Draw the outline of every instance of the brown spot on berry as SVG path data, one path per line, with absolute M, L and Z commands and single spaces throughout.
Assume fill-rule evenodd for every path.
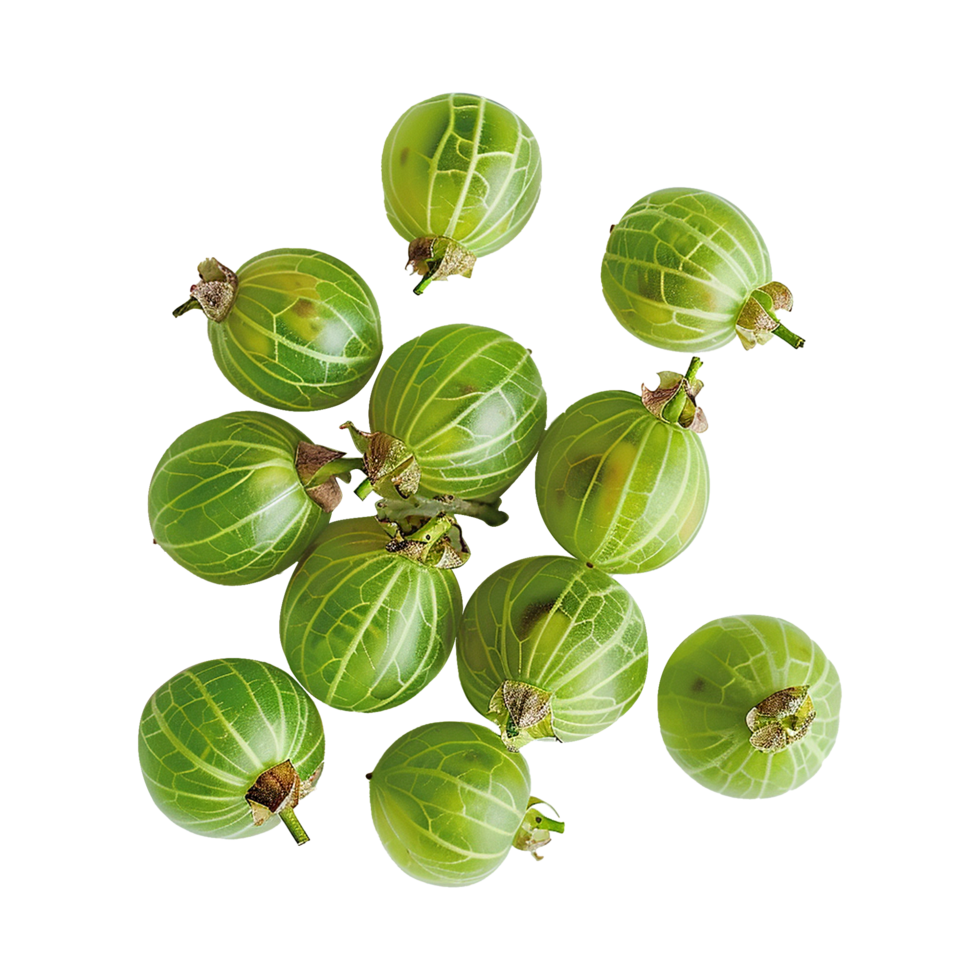
M 551 601 L 533 603 L 526 607 L 517 626 L 516 632 L 519 640 L 524 640 L 529 636 L 538 622 L 553 609 L 555 602 Z

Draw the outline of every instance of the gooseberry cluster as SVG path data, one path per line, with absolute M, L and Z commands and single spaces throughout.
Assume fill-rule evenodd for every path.
M 612 726 L 641 696 L 648 669 L 648 637 L 641 609 L 614 575 L 648 572 L 670 562 L 694 541 L 706 514 L 709 492 L 698 354 L 738 338 L 747 350 L 776 336 L 798 348 L 804 343 L 776 318 L 793 305 L 789 288 L 773 280 L 768 251 L 757 229 L 738 207 L 706 191 L 672 187 L 640 198 L 611 230 L 601 268 L 602 292 L 619 323 L 649 345 L 694 354 L 684 373 L 664 370 L 654 388 L 586 394 L 546 426 L 546 396 L 539 371 L 524 344 L 493 328 L 462 323 L 435 327 L 399 346 L 379 368 L 382 344 L 379 308 L 365 280 L 341 260 L 309 249 L 278 249 L 253 257 L 236 271 L 207 258 L 177 315 L 202 310 L 218 368 L 239 391 L 268 408 L 299 412 L 339 406 L 373 379 L 366 430 L 344 421 L 354 454 L 312 442 L 300 429 L 265 411 L 240 411 L 201 423 L 181 434 L 162 456 L 149 485 L 149 516 L 155 542 L 182 567 L 210 582 L 234 586 L 256 582 L 294 566 L 282 603 L 279 630 L 288 673 L 272 664 L 240 658 L 210 659 L 179 672 L 149 697 L 140 722 L 139 759 L 151 797 L 170 819 L 196 833 L 225 838 L 250 836 L 283 822 L 299 844 L 308 840 L 295 811 L 329 764 L 316 700 L 342 711 L 387 711 L 417 695 L 445 665 L 455 644 L 460 683 L 472 707 L 500 731 L 463 721 L 423 724 L 389 746 L 369 775 L 371 810 L 378 835 L 397 866 L 425 882 L 464 886 L 488 876 L 514 847 L 536 853 L 565 825 L 534 795 L 522 748 L 537 738 L 573 743 Z M 698 782 L 728 796 L 765 798 L 789 791 L 813 776 L 835 743 L 841 687 L 833 666 L 801 629 L 771 616 L 719 618 L 695 631 L 671 655 L 660 678 L 659 713 L 664 744 L 676 762 Z M 432 282 L 472 275 L 477 259 L 506 245 L 528 223 L 541 189 L 538 142 L 525 122 L 504 106 L 477 96 L 450 93 L 414 105 L 396 122 L 383 146 L 382 173 L 387 218 L 405 240 L 419 295 Z M 459 520 L 506 521 L 500 498 L 535 458 L 536 498 L 543 522 L 567 555 L 523 557 L 488 575 L 465 603 L 453 571 L 471 557 Z M 330 521 L 356 471 L 355 497 L 376 495 L 374 515 Z

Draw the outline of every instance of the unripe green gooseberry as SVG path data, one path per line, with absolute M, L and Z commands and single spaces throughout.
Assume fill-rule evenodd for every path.
M 833 748 L 838 730 L 841 694 L 839 674 L 820 648 L 802 630 L 783 620 L 768 616 L 748 615 L 721 618 L 704 625 L 682 642 L 667 662 L 660 682 L 658 702 L 661 731 L 667 750 L 682 769 L 703 786 L 729 796 L 745 798 L 773 797 L 797 788 L 813 776 Z
M 240 838 L 263 832 L 283 821 L 299 844 L 309 840 L 293 811 L 301 799 L 313 789 L 323 767 L 325 743 L 321 721 L 314 702 L 295 680 L 278 668 L 256 660 L 230 658 L 205 661 L 178 673 L 159 688 L 146 703 L 139 726 L 139 759 L 145 782 L 153 801 L 170 820 L 195 833 L 211 837 Z
M 460 590 L 452 570 L 428 565 L 404 551 L 387 550 L 393 540 L 375 518 L 368 517 L 333 523 L 298 564 L 287 588 L 281 610 L 280 637 L 291 671 L 313 696 L 333 707 L 364 712 L 383 710 L 405 702 L 422 690 L 440 671 L 451 652 L 463 606 Z
M 473 708 L 499 725 L 505 746 L 515 751 L 534 738 L 553 737 L 563 742 L 585 738 L 609 727 L 633 705 L 643 689 L 648 663 L 646 630 L 642 614 L 627 590 L 604 572 L 568 557 L 535 557 L 514 562 L 493 573 L 477 587 L 465 607 L 457 641 L 457 661 L 462 688 Z
M 409 263 L 424 277 L 414 291 L 419 295 L 432 279 L 443 280 L 453 273 L 469 277 L 477 258 L 499 249 L 517 235 L 531 216 L 540 194 L 541 162 L 537 141 L 526 124 L 518 116 L 500 104 L 473 94 L 451 93 L 430 98 L 409 108 L 397 121 L 385 141 L 382 158 L 382 177 L 386 210 L 391 225 L 409 244 Z
M 715 194 L 690 188 L 671 188 L 655 192 L 637 201 L 611 230 L 602 264 L 601 283 L 607 303 L 619 322 L 639 339 L 667 350 L 702 352 L 721 347 L 738 336 L 745 349 L 766 343 L 774 334 L 798 349 L 805 342 L 780 323 L 775 313 L 793 308 L 792 294 L 784 284 L 773 281 L 768 250 L 757 228 L 737 206 Z
M 621 391 L 607 391 L 590 395 L 575 403 L 549 425 L 537 457 L 535 475 L 537 501 L 542 518 L 557 542 L 570 554 L 613 574 L 644 572 L 662 566 L 682 552 L 698 533 L 707 511 L 709 488 L 708 462 L 698 433 L 708 427 L 703 415 L 693 402 L 695 364 L 685 377 L 663 371 L 660 386 L 652 393 L 644 387 L 642 395 Z M 678 398 L 686 408 L 672 421 L 668 399 Z
M 398 867 L 413 877 L 432 884 L 458 886 L 476 883 L 495 871 L 513 847 L 534 852 L 549 841 L 549 831 L 562 833 L 565 824 L 545 816 L 533 806 L 542 801 L 530 796 L 530 772 L 522 755 L 506 752 L 498 737 L 483 726 L 462 722 L 442 722 L 421 726 L 400 737 L 386 750 L 370 775 L 370 802 L 375 828 L 386 850 Z
M 496 329 L 465 324 L 452 324 L 431 329 L 402 345 L 382 364 L 372 388 L 369 412 L 371 430 L 388 434 L 406 445 L 420 468 L 418 492 L 426 496 L 453 495 L 460 498 L 491 500 L 508 488 L 531 461 L 541 441 L 546 426 L 546 396 L 539 373 L 528 349 Z
M 264 412 L 248 411 L 227 414 L 192 427 L 174 441 L 157 464 L 149 489 L 149 518 L 155 542 L 178 563 L 207 581 L 230 585 L 253 583 L 278 573 L 296 562 L 326 523 L 341 494 L 334 479 L 332 495 L 306 489 L 297 469 L 304 453 L 342 455 L 309 443 L 301 432 L 288 423 Z
M 339 404 L 353 396 L 368 382 L 383 353 L 378 304 L 364 280 L 341 260 L 311 249 L 279 249 L 265 252 L 247 261 L 236 273 L 211 258 L 199 265 L 200 282 L 190 288 L 192 299 L 173 312 L 177 317 L 191 309 L 203 309 L 208 318 L 208 331 L 216 363 L 226 378 L 246 396 L 273 408 L 297 411 L 317 410 Z

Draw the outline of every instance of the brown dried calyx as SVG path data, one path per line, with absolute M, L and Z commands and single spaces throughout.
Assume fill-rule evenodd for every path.
M 290 760 L 286 760 L 261 773 L 244 796 L 252 812 L 252 822 L 259 828 L 273 815 L 280 818 L 294 844 L 299 846 L 310 843 L 310 835 L 296 811 L 303 800 L 316 790 L 316 783 L 322 767 L 317 767 L 310 779 L 302 780 Z
M 383 497 L 406 499 L 414 495 L 420 486 L 421 471 L 413 452 L 406 444 L 384 432 L 367 432 L 357 429 L 349 420 L 340 427 L 348 430 L 356 447 L 363 455 L 363 467 L 373 490 Z
M 695 378 L 696 374 L 702 363 L 699 358 L 693 358 L 686 375 L 668 371 L 658 373 L 660 383 L 655 390 L 648 389 L 645 384 L 641 385 L 641 402 L 657 418 L 697 433 L 703 433 L 708 427 L 706 416 L 702 409 L 696 405 L 696 397 L 703 387 L 703 382 Z
M 331 513 L 339 504 L 342 498 L 342 491 L 336 476 L 328 476 L 321 482 L 316 482 L 316 476 L 325 465 L 342 458 L 345 453 L 300 440 L 297 446 L 295 457 L 296 470 L 307 494 L 324 512 Z
M 191 299 L 175 310 L 173 314 L 176 318 L 191 309 L 201 308 L 210 321 L 221 322 L 228 316 L 237 295 L 238 277 L 232 270 L 213 258 L 209 258 L 197 265 L 200 281 L 189 288 Z
M 431 280 L 441 281 L 456 273 L 470 279 L 477 256 L 452 238 L 441 236 L 418 237 L 409 243 L 407 269 L 410 265 L 414 272 L 423 276 L 422 281 L 414 289 L 415 294 L 420 295 Z
M 260 774 L 245 796 L 252 812 L 254 825 L 260 826 L 273 815 L 282 815 L 287 808 L 295 808 L 299 801 L 312 791 L 322 771 L 322 764 L 306 782 L 302 780 L 289 759 Z
M 736 333 L 745 350 L 752 349 L 757 344 L 764 345 L 774 336 L 778 336 L 796 349 L 802 348 L 806 341 L 784 326 L 775 314 L 781 311 L 791 311 L 793 307 L 793 296 L 788 287 L 778 281 L 772 281 L 754 289 L 743 305 L 736 322 Z
M 749 740 L 754 748 L 769 753 L 781 751 L 806 737 L 816 716 L 814 707 L 807 684 L 780 690 L 768 696 L 750 710 L 746 717 L 746 723 L 751 732 Z

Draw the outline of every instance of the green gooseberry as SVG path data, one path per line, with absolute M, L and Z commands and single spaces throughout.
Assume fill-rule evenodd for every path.
M 802 630 L 783 620 L 769 616 L 749 615 L 719 618 L 703 626 L 682 642 L 667 662 L 661 678 L 658 697 L 661 732 L 668 751 L 681 768 L 702 785 L 730 797 L 754 798 L 778 796 L 798 787 L 814 775 L 833 748 L 838 731 L 841 691 L 838 673 L 822 651 Z
M 459 886 L 472 884 L 488 876 L 504 861 L 512 847 L 534 853 L 550 841 L 550 832 L 563 833 L 564 823 L 546 816 L 535 807 L 543 801 L 530 796 L 530 772 L 522 755 L 507 752 L 495 734 L 482 726 L 463 722 L 443 722 L 424 725 L 403 735 L 387 749 L 370 775 L 370 802 L 375 828 L 388 854 L 400 869 L 417 879 L 436 885 Z
M 431 329 L 402 345 L 385 360 L 376 377 L 370 397 L 369 416 L 372 431 L 397 440 L 418 465 L 412 483 L 399 484 L 398 493 L 406 497 L 417 491 L 425 496 L 450 495 L 463 499 L 492 500 L 508 488 L 528 465 L 538 448 L 546 426 L 546 396 L 538 370 L 528 350 L 499 330 L 465 324 L 452 324 Z M 373 448 L 365 462 L 368 473 L 372 477 L 371 459 L 380 458 Z
M 244 411 L 225 415 L 192 427 L 176 439 L 159 461 L 149 487 L 149 518 L 155 542 L 179 564 L 208 581 L 229 585 L 248 584 L 275 575 L 296 562 L 327 522 L 341 495 L 335 478 L 315 487 L 306 484 L 324 463 L 343 454 L 310 443 L 300 431 L 288 423 L 264 412 Z
M 208 330 L 216 362 L 224 375 L 241 393 L 265 405 L 283 410 L 306 411 L 328 408 L 346 401 L 364 387 L 377 366 L 383 349 L 378 305 L 365 281 L 341 260 L 311 249 L 277 249 L 255 256 L 235 272 L 213 259 L 207 259 L 198 266 L 201 281 L 190 288 L 191 299 L 173 312 L 176 317 L 192 309 L 202 309 L 208 317 Z
M 642 613 L 628 592 L 605 572 L 568 557 L 536 557 L 516 561 L 494 572 L 480 584 L 466 604 L 457 640 L 457 661 L 462 688 L 474 709 L 499 725 L 505 747 L 515 751 L 535 738 L 552 737 L 562 742 L 583 739 L 610 726 L 634 704 L 642 690 L 648 667 L 647 636 Z
M 540 195 L 541 161 L 537 141 L 524 121 L 500 104 L 475 95 L 452 93 L 430 98 L 411 107 L 397 121 L 385 141 L 382 158 L 382 177 L 386 210 L 390 223 L 409 244 L 409 263 L 423 278 L 413 291 L 420 295 L 431 280 L 446 280 L 453 273 L 469 278 L 477 258 L 500 248 L 513 239 L 528 221 Z
M 451 652 L 462 611 L 462 596 L 451 567 L 453 553 L 424 546 L 409 548 L 398 537 L 392 538 L 374 517 L 340 521 L 330 525 L 296 567 L 285 593 L 280 618 L 280 639 L 292 673 L 314 697 L 336 708 L 366 712 L 383 710 L 405 702 L 422 690 L 440 671 Z
M 773 280 L 768 250 L 757 228 L 736 205 L 710 192 L 688 188 L 671 188 L 655 192 L 637 201 L 611 230 L 602 264 L 602 289 L 608 305 L 623 326 L 644 342 L 672 351 L 703 352 L 724 346 L 737 336 L 746 349 L 766 343 L 774 334 L 798 349 L 805 342 L 779 322 L 776 312 L 792 309 L 793 297 L 787 286 Z
M 643 386 L 640 396 L 623 391 L 605 391 L 582 398 L 550 424 L 536 459 L 536 496 L 542 518 L 557 542 L 569 553 L 612 574 L 643 572 L 662 566 L 682 552 L 696 536 L 705 518 L 709 495 L 708 465 L 699 434 L 707 429 L 706 417 L 694 401 L 702 383 L 694 377 L 701 362 L 695 358 L 686 376 L 661 371 L 659 387 L 652 391 Z
M 201 662 L 175 675 L 152 694 L 144 708 L 139 727 L 139 757 L 144 780 L 154 802 L 169 819 L 193 833 L 220 838 L 241 838 L 264 832 L 283 821 L 299 845 L 309 840 L 294 811 L 300 800 L 314 789 L 323 767 L 325 744 L 321 720 L 314 702 L 293 678 L 275 666 L 251 659 L 227 658 Z

